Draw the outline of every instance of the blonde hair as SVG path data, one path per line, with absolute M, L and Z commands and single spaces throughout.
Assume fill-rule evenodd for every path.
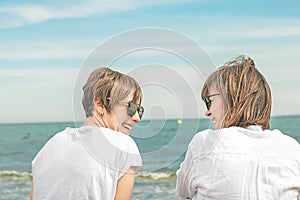
M 117 103 L 127 97 L 133 92 L 133 97 L 132 101 L 140 104 L 142 99 L 142 91 L 139 85 L 136 80 L 131 77 L 127 75 L 110 69 L 106 67 L 102 67 L 94 70 L 90 75 L 86 83 L 82 88 L 84 93 L 83 95 L 82 102 L 87 118 L 88 117 L 92 116 L 93 111 L 94 107 L 94 101 L 97 97 L 101 101 L 102 105 L 106 108 L 107 112 L 110 112 Z
M 258 70 L 255 66 L 254 62 L 251 58 L 244 56 L 240 56 L 235 59 L 226 63 L 211 74 L 204 84 L 201 95 L 203 100 L 208 94 L 208 87 L 214 87 L 218 90 L 223 101 L 225 114 L 223 124 L 223 129 L 232 126 L 237 126 L 246 128 L 250 125 L 258 125 L 262 127 L 262 129 L 269 129 L 270 124 L 271 104 L 272 104 L 271 91 L 266 79 Z

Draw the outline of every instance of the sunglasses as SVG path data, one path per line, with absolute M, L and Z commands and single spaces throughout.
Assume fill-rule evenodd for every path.
M 128 103 L 127 108 L 127 113 L 130 117 L 134 116 L 137 111 L 139 116 L 139 117 L 141 120 L 144 112 L 144 108 L 140 105 L 134 102 L 126 102 Z
M 138 112 L 139 117 L 141 120 L 144 112 L 144 108 L 140 105 L 134 102 L 121 102 L 119 103 L 123 103 L 127 104 L 127 112 L 128 116 L 132 117 L 133 116 L 137 113 L 135 112 Z M 110 98 L 108 98 L 106 99 L 110 100 Z
M 213 95 L 209 95 L 205 97 L 204 96 L 204 101 L 206 105 L 207 109 L 208 111 L 211 106 L 211 102 L 210 97 L 216 96 L 221 94 L 211 94 Z

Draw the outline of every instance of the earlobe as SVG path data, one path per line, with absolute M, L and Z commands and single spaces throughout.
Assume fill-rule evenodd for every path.
M 100 116 L 103 116 L 105 111 L 105 107 L 104 106 L 99 98 L 98 98 L 94 100 L 94 109 L 98 114 L 99 112 Z

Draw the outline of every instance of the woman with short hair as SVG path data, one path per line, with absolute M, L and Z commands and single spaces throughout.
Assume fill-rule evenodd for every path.
M 53 136 L 37 154 L 32 163 L 33 185 L 32 183 L 31 199 L 40 200 L 52 200 L 56 199 L 67 200 L 91 199 L 95 200 L 114 199 L 130 199 L 134 183 L 134 173 L 137 168 L 143 165 L 140 154 L 136 144 L 129 135 L 133 126 L 140 122 L 144 111 L 141 105 L 142 97 L 142 91 L 139 85 L 132 77 L 105 67 L 94 70 L 90 75 L 89 78 L 83 88 L 83 97 L 82 101 L 84 109 L 86 113 L 86 119 L 82 126 L 78 128 L 67 128 Z

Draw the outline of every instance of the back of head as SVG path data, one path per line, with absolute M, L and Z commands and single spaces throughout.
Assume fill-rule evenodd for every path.
M 82 101 L 83 106 L 86 113 L 86 117 L 92 116 L 94 107 L 94 101 L 97 97 L 101 101 L 102 105 L 106 108 L 107 112 L 110 112 L 117 103 L 127 97 L 133 92 L 133 97 L 132 101 L 141 103 L 142 97 L 142 91 L 139 85 L 136 80 L 129 76 L 125 74 L 110 69 L 106 67 L 102 67 L 94 70 L 90 75 L 86 83 L 83 87 L 83 92 L 84 92 L 83 96 Z
M 251 58 L 244 56 L 240 56 L 235 59 L 226 63 L 211 75 L 209 77 L 206 81 L 202 89 L 202 99 L 208 95 L 208 88 L 212 86 L 216 88 L 220 92 L 224 105 L 225 117 L 224 115 L 223 129 L 232 126 L 247 127 L 250 125 L 258 125 L 265 129 L 269 129 L 270 124 L 271 102 L 271 90 L 265 78 L 258 70 L 255 66 L 254 62 Z

